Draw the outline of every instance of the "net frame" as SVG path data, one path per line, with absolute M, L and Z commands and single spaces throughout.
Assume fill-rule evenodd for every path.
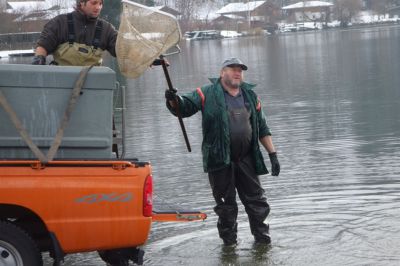
M 168 13 L 127 0 L 122 1 L 123 8 L 121 15 L 121 21 L 117 38 L 116 47 L 117 60 L 121 73 L 128 78 L 137 78 L 151 65 L 154 60 L 158 58 L 168 50 L 179 43 L 181 39 L 181 31 L 176 17 Z

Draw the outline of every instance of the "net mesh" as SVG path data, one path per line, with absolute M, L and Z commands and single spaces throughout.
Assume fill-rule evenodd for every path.
M 116 50 L 117 58 L 120 70 L 123 75 L 130 78 L 137 78 L 151 65 L 153 61 L 170 48 L 178 44 L 180 40 L 181 36 L 179 25 L 175 17 L 167 13 L 129 1 L 122 1 L 123 7 L 121 17 L 121 21 L 116 46 Z

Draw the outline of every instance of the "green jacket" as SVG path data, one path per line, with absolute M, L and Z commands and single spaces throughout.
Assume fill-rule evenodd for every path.
M 202 144 L 203 166 L 205 172 L 215 171 L 223 168 L 229 166 L 231 162 L 230 153 L 230 141 L 229 122 L 226 103 L 225 104 L 224 92 L 219 78 L 210 78 L 212 84 L 206 85 L 200 88 L 204 96 L 203 100 L 201 94 L 197 90 L 179 97 L 179 104 L 182 117 L 188 117 L 202 110 L 202 124 L 203 140 Z M 257 96 L 252 89 L 256 85 L 243 82 L 241 86 L 242 92 L 246 100 L 250 103 L 252 134 L 252 151 L 255 164 L 256 173 L 259 175 L 268 173 L 260 148 L 258 140 L 267 135 L 272 135 L 267 125 L 266 120 Z M 167 104 L 170 111 L 175 115 L 175 111 Z

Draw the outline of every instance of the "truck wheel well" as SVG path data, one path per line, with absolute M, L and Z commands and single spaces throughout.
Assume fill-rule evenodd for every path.
M 17 226 L 29 234 L 31 238 L 35 241 L 41 252 L 52 250 L 52 241 L 48 230 L 45 224 L 39 216 L 31 210 L 21 206 L 9 204 L 0 204 L 0 220 L 9 222 Z

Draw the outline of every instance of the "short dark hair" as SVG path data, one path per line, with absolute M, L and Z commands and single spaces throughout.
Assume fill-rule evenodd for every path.
M 89 0 L 76 0 L 76 8 L 79 8 L 81 4 L 81 2 L 87 3 L 86 2 Z
M 89 1 L 90 0 L 76 0 L 75 8 L 77 11 L 80 7 L 82 2 L 85 3 Z M 104 5 L 104 0 L 102 0 L 101 1 Z
M 76 8 L 79 8 L 81 3 L 83 2 L 84 3 L 88 2 L 90 0 L 76 0 Z M 104 0 L 101 1 L 104 3 Z
M 82 2 L 86 3 L 88 0 L 76 0 L 76 5 L 78 5 Z

